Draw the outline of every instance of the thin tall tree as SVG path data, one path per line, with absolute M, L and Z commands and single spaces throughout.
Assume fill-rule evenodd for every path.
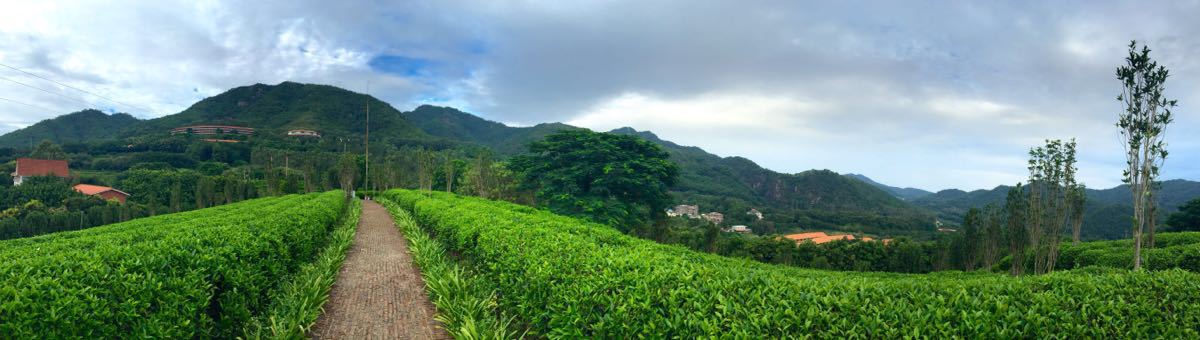
M 1081 230 L 1083 222 L 1084 211 L 1086 202 L 1086 185 L 1080 184 L 1072 188 L 1069 195 L 1070 209 L 1071 214 L 1070 217 L 1072 229 L 1072 236 L 1073 244 L 1078 245 L 1081 241 Z
M 1119 114 L 1116 126 L 1120 129 L 1127 165 L 1123 172 L 1124 182 L 1129 185 L 1133 205 L 1132 230 L 1134 238 L 1133 270 L 1141 270 L 1142 264 L 1143 234 L 1152 220 L 1152 214 L 1156 211 L 1152 194 L 1154 183 L 1168 154 L 1164 140 L 1166 127 L 1173 121 L 1171 109 L 1177 105 L 1177 100 L 1167 99 L 1163 94 L 1169 71 L 1149 57 L 1150 49 L 1144 45 L 1139 49 L 1136 41 L 1131 41 L 1125 65 L 1117 68 L 1116 75 L 1123 85 L 1121 94 L 1117 98 L 1124 106 L 1123 112 Z
M 1028 197 L 1021 183 L 1017 183 L 1016 186 L 1009 190 L 1006 200 L 1004 208 L 1006 216 L 1007 236 L 1009 243 L 1009 251 L 1012 258 L 1010 274 L 1014 276 L 1018 276 L 1024 274 L 1025 264 L 1025 260 L 1024 256 L 1027 248 L 1030 243 L 1029 231 L 1027 227 L 1029 206 Z

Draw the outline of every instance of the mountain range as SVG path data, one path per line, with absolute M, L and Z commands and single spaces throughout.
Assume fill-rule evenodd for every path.
M 255 140 L 281 138 L 288 129 L 310 129 L 320 131 L 327 138 L 360 138 L 365 130 L 365 110 L 370 106 L 371 142 L 399 145 L 431 145 L 440 148 L 488 148 L 502 158 L 523 152 L 528 144 L 556 131 L 579 128 L 561 123 L 548 123 L 527 127 L 510 127 L 453 108 L 423 105 L 405 113 L 371 96 L 331 86 L 286 82 L 275 85 L 258 84 L 234 88 L 221 94 L 201 100 L 181 112 L 144 121 L 125 114 L 107 114 L 94 110 L 80 111 L 44 121 L 0 136 L 0 147 L 24 149 L 32 142 L 45 139 L 65 144 L 166 136 L 171 128 L 192 125 L 235 125 L 256 128 Z M 743 157 L 720 157 L 695 146 L 684 146 L 662 139 L 651 132 L 622 127 L 609 133 L 634 135 L 662 146 L 680 167 L 680 179 L 671 194 L 679 204 L 698 204 L 702 210 L 723 212 L 730 223 L 754 224 L 756 230 L 770 232 L 819 229 L 887 234 L 932 234 L 935 219 L 957 224 L 967 208 L 1002 202 L 1006 187 L 968 192 L 951 189 L 933 193 L 919 189 L 892 187 L 858 174 L 842 175 L 829 170 L 812 170 L 790 174 L 771 171 Z M 1089 191 L 1089 221 L 1104 225 L 1087 234 L 1090 238 L 1118 238 L 1126 223 L 1119 222 L 1123 207 L 1119 188 Z M 1200 183 L 1180 180 L 1164 182 L 1162 199 L 1164 210 L 1171 209 L 1200 194 Z M 768 217 L 758 222 L 745 213 L 753 207 Z

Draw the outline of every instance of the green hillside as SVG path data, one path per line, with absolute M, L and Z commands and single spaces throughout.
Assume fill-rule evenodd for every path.
M 61 144 L 91 142 L 112 139 L 122 134 L 128 128 L 143 121 L 124 113 L 106 114 L 93 108 L 81 111 L 67 114 L 39 122 L 33 125 L 0 136 L 0 147 L 27 149 L 31 148 L 31 140 L 34 145 L 43 140 L 48 140 Z
M 1115 239 L 1129 237 L 1129 218 L 1132 214 L 1128 186 L 1123 185 L 1112 188 L 1099 190 L 1088 188 L 1082 236 L 1085 239 Z M 945 190 L 912 200 L 913 204 L 936 212 L 940 219 L 954 224 L 961 223 L 964 215 L 971 207 L 982 207 L 988 204 L 1003 205 L 1007 192 L 1012 187 L 1003 185 L 989 190 L 977 190 L 969 192 L 955 189 Z M 1190 200 L 1200 196 L 1200 182 L 1177 179 L 1163 181 L 1157 197 L 1160 203 L 1159 222 L 1165 222 L 1166 216 L 1177 210 L 1179 206 Z
M 730 223 L 754 223 L 745 212 L 754 207 L 766 215 L 766 222 L 774 225 L 765 229 L 780 232 L 798 229 L 846 229 L 856 231 L 932 231 L 933 214 L 911 205 L 874 186 L 824 170 L 814 170 L 796 174 L 782 174 L 763 168 L 752 161 L 741 157 L 719 157 L 697 147 L 683 146 L 659 138 L 651 132 L 622 127 L 609 133 L 635 135 L 662 146 L 680 167 L 680 179 L 671 192 L 678 202 L 685 204 L 699 204 L 702 210 L 722 212 Z M 522 152 L 529 142 L 539 140 L 548 134 L 565 129 L 579 129 L 565 124 L 542 124 L 532 127 L 511 127 L 450 108 L 431 106 L 422 106 L 411 112 L 404 113 L 404 117 L 429 134 L 443 139 L 463 141 L 486 146 L 505 156 Z
M 877 182 L 866 176 L 861 174 L 846 174 L 845 176 L 859 180 L 872 185 L 890 193 L 895 196 L 904 200 L 910 200 L 926 196 L 932 194 L 932 192 L 916 188 L 906 187 L 903 188 L 891 186 Z
M 370 96 L 327 85 L 305 84 L 290 82 L 284 82 L 277 85 L 258 84 L 235 88 L 218 95 L 200 101 L 180 113 L 146 121 L 128 132 L 126 136 L 167 133 L 172 128 L 191 125 L 225 125 L 244 126 L 258 129 L 255 135 L 270 138 L 281 136 L 289 129 L 309 129 L 318 131 L 326 137 L 361 136 L 365 131 L 366 107 L 370 104 L 372 137 L 387 140 L 405 141 L 426 140 L 431 138 L 402 117 L 400 112 L 387 103 Z
M 696 147 L 684 146 L 660 139 L 652 133 L 624 127 L 611 132 L 637 135 L 663 146 L 681 167 L 680 180 L 673 193 L 680 202 L 700 205 L 703 211 L 720 211 L 736 221 L 753 222 L 744 214 L 752 207 L 766 214 L 766 221 L 774 224 L 773 229 L 778 232 L 802 229 L 829 229 L 865 232 L 933 231 L 933 214 L 911 205 L 872 185 L 826 170 L 811 170 L 795 174 L 778 173 L 761 167 L 752 161 L 741 157 L 719 157 Z
M 449 140 L 472 143 L 489 147 L 500 155 L 513 155 L 525 151 L 528 144 L 555 132 L 567 129 L 580 129 L 574 126 L 558 123 L 548 123 L 540 124 L 530 127 L 509 127 L 503 124 L 487 120 L 452 108 L 427 105 L 422 105 L 412 111 L 403 113 L 404 118 L 428 134 Z

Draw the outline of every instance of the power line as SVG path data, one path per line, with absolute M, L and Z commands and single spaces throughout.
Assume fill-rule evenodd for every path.
M 110 101 L 110 102 L 141 110 L 145 113 L 149 113 L 152 111 L 143 107 L 142 107 L 124 103 L 101 95 L 66 84 L 47 78 L 1 63 L 0 65 L 19 72 L 41 79 L 52 82 L 59 85 L 79 91 L 85 93 Z
M 36 108 L 47 111 L 51 113 L 55 113 L 60 111 L 58 110 L 54 110 L 43 107 L 37 105 L 26 103 L 19 101 L 0 97 L 0 100 L 8 101 L 11 102 Z
M 75 101 L 84 104 L 86 109 L 87 108 L 93 105 L 92 104 L 81 100 L 76 98 L 69 97 L 63 94 L 56 92 L 54 92 L 44 89 L 27 84 L 1 76 L 0 75 L 0 79 L 1 79 L 24 86 L 33 89 L 38 90 L 50 94 L 55 95 Z

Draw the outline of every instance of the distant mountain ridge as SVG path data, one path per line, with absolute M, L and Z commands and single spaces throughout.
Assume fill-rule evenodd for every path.
M 904 200 L 911 200 L 932 194 L 932 192 L 916 188 L 907 187 L 903 188 L 886 185 L 875 181 L 862 174 L 846 174 L 845 176 L 859 180 L 870 184 L 890 193 L 895 196 Z
M 485 147 L 503 157 L 523 152 L 528 144 L 556 131 L 581 128 L 555 122 L 526 127 L 511 127 L 452 108 L 423 105 L 405 113 L 374 97 L 331 86 L 285 82 L 275 85 L 258 84 L 239 87 L 205 99 L 176 114 L 143 121 L 125 114 L 108 115 L 92 109 L 64 115 L 0 136 L 0 147 L 28 148 L 31 140 L 49 139 L 61 143 L 84 143 L 167 134 L 171 128 L 201 124 L 243 125 L 257 129 L 259 138 L 281 138 L 287 129 L 314 129 L 331 138 L 361 136 L 365 129 L 364 112 L 370 104 L 372 141 L 402 145 L 432 145 L 438 148 Z M 786 231 L 798 229 L 833 229 L 890 234 L 901 232 L 932 232 L 932 222 L 936 219 L 958 224 L 968 208 L 1002 203 L 1008 187 L 968 192 L 953 189 L 932 193 L 921 189 L 892 187 L 859 174 L 841 175 L 829 170 L 811 170 L 793 174 L 777 173 L 741 157 L 720 157 L 695 146 L 684 146 L 662 139 L 648 131 L 620 128 L 609 133 L 635 135 L 664 147 L 681 169 L 679 184 L 671 191 L 677 202 L 700 205 L 702 210 L 724 212 L 729 223 L 756 224 L 745 212 L 754 207 L 769 217 L 756 231 Z M 1128 193 L 1119 188 L 1089 191 L 1088 214 L 1085 218 L 1085 235 L 1095 238 L 1124 237 Z M 1200 183 L 1182 180 L 1164 182 L 1161 197 L 1164 215 L 1189 199 L 1200 196 Z
M 307 84 L 284 82 L 277 85 L 256 84 L 234 88 L 218 95 L 201 100 L 179 113 L 145 121 L 126 131 L 124 136 L 159 133 L 181 126 L 219 124 L 251 127 L 274 136 L 280 136 L 289 129 L 306 129 L 317 130 L 327 136 L 362 136 L 366 130 L 365 112 L 370 108 L 372 137 L 408 140 L 427 140 L 431 137 L 401 116 L 401 112 L 390 105 L 371 96 L 327 85 Z
M 1126 184 L 1106 189 L 1087 189 L 1083 233 L 1084 238 L 1093 239 L 1111 239 L 1128 237 L 1129 221 L 1132 212 L 1130 192 Z M 936 212 L 939 218 L 950 223 L 960 223 L 968 210 L 973 207 L 983 207 L 989 204 L 1003 205 L 1011 186 L 1002 185 L 989 190 L 977 190 L 969 192 L 956 189 L 944 190 L 912 200 L 913 204 Z M 1163 181 L 1158 193 L 1160 222 L 1165 220 L 1165 216 L 1176 211 L 1178 207 L 1190 200 L 1200 197 L 1200 182 L 1178 179 Z
M 31 144 L 35 144 L 45 140 L 50 140 L 61 144 L 78 143 L 112 139 L 116 138 L 129 128 L 143 121 L 128 114 L 122 113 L 107 114 L 95 109 L 88 109 L 45 120 L 24 128 L 13 131 L 0 136 L 0 147 L 19 148 L 30 148 Z

